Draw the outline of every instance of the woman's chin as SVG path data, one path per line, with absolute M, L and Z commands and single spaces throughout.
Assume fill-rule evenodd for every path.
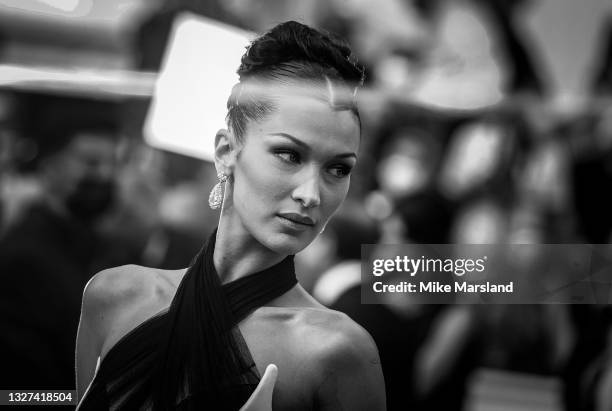
M 284 233 L 273 233 L 262 241 L 266 247 L 278 254 L 289 255 L 293 255 L 298 253 L 308 246 L 314 239 L 303 235 L 298 236 Z

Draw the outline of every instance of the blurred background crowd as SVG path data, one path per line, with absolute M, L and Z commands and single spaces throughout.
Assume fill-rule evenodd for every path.
M 390 410 L 612 410 L 612 275 L 609 264 L 599 275 L 603 290 L 593 305 L 423 305 L 390 295 L 386 305 L 360 305 L 360 244 L 429 244 L 452 243 L 503 244 L 610 243 L 612 239 L 612 7 L 607 1 L 535 0 L 165 0 L 0 0 L 0 330 L 1 388 L 73 389 L 74 385 L 74 344 L 83 287 L 96 271 L 126 263 L 177 270 L 186 266 L 215 226 L 219 214 L 208 209 L 207 198 L 216 178 L 212 163 L 145 144 L 142 129 L 173 22 L 184 11 L 260 33 L 280 21 L 294 19 L 345 36 L 367 71 L 366 84 L 358 96 L 363 125 L 362 148 L 347 201 L 318 239 L 295 258 L 300 283 L 326 305 L 346 313 L 372 333 L 380 351 Z M 537 264 L 537 247 L 532 254 L 523 256 L 525 266 Z

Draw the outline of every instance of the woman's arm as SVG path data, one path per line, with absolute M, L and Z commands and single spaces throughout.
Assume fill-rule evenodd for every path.
M 76 354 L 76 369 L 77 399 L 81 401 L 96 373 L 98 359 L 102 353 L 103 348 L 112 334 L 121 336 L 152 315 L 160 310 L 166 299 L 159 296 L 166 292 L 164 287 L 159 287 L 159 282 L 166 284 L 166 280 L 160 281 L 153 270 L 133 265 L 126 265 L 105 270 L 98 273 L 88 282 L 84 290 L 79 328 L 77 333 Z
M 76 348 L 76 376 L 77 398 L 81 400 L 95 375 L 102 348 L 113 320 L 125 307 L 126 296 L 138 294 L 135 290 L 140 290 L 140 284 L 132 273 L 136 271 L 131 265 L 113 268 L 99 272 L 91 278 L 85 287 L 83 295 L 80 319 L 77 335 Z
M 348 327 L 342 327 L 343 331 L 326 342 L 321 354 L 322 358 L 314 363 L 320 364 L 318 388 L 316 390 L 315 409 L 320 410 L 380 411 L 386 409 L 386 398 L 384 380 L 377 348 L 370 335 L 360 327 L 353 323 Z
M 82 301 L 80 319 L 77 333 L 75 365 L 76 363 L 76 380 L 77 396 L 79 403 L 84 395 L 87 388 L 95 375 L 102 346 L 103 340 L 101 321 L 105 317 L 102 312 L 104 293 L 103 287 L 105 272 L 97 273 L 85 286 Z

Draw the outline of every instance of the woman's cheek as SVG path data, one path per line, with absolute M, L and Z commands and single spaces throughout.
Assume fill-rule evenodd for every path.
M 285 186 L 287 185 L 286 182 L 287 176 L 279 173 L 265 173 L 267 175 L 261 176 L 260 183 L 261 191 L 264 196 L 265 200 L 277 201 L 283 198 L 283 194 L 286 190 Z
M 273 179 L 269 164 L 260 164 L 259 168 L 253 161 L 253 164 L 249 164 L 249 167 L 245 167 L 244 172 L 244 190 L 250 195 L 254 195 L 260 197 L 269 195 L 270 189 Z
M 340 206 L 344 200 L 348 192 L 349 185 L 348 178 L 344 183 L 344 181 L 331 189 L 327 194 L 326 197 L 328 197 L 324 204 L 324 211 L 326 220 L 330 218 L 337 210 Z

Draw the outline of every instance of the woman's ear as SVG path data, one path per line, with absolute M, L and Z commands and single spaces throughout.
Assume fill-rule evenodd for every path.
M 232 174 L 237 155 L 237 145 L 234 137 L 232 133 L 225 129 L 220 129 L 215 136 L 215 165 L 218 172 L 222 172 L 228 176 Z

